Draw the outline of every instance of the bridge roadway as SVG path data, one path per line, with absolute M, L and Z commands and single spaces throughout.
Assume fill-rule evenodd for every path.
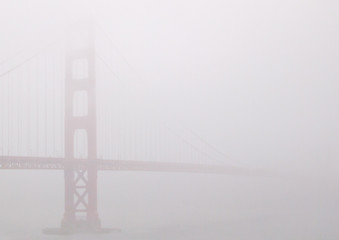
M 0 156 L 0 169 L 7 170 L 11 169 L 13 170 L 17 169 L 28 170 L 53 170 L 76 169 L 85 169 L 96 168 L 101 171 L 107 170 L 110 171 L 137 171 L 160 172 L 175 172 L 198 173 L 202 173 L 245 176 L 270 176 L 271 172 L 261 169 L 248 168 L 222 165 L 213 165 L 188 163 L 170 162 L 141 161 L 125 160 L 104 160 L 100 159 L 92 160 L 68 159 L 62 158 L 34 157 L 12 156 Z

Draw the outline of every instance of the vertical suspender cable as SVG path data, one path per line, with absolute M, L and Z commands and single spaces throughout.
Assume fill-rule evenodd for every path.
M 48 93 L 47 95 L 48 83 L 48 76 L 47 60 L 47 55 L 44 54 L 44 79 L 44 101 L 43 99 L 44 105 L 44 117 L 45 125 L 44 123 L 45 129 L 45 139 L 44 143 L 45 149 L 45 155 L 47 158 L 48 154 L 48 130 L 47 121 L 48 123 L 47 114 L 47 99 Z
M 37 60 L 36 73 L 36 104 L 37 108 L 36 115 L 36 146 L 37 156 L 40 156 L 40 145 L 39 143 L 40 131 L 39 125 L 40 127 L 40 102 L 39 104 L 40 94 L 40 73 L 39 69 L 40 67 L 40 55 Z

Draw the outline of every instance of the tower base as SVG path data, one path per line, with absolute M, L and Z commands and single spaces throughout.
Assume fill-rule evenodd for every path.
M 66 221 L 65 218 L 62 222 L 62 223 L 60 228 L 47 228 L 43 230 L 43 233 L 49 235 L 62 235 L 83 234 L 107 234 L 113 232 L 121 232 L 121 230 L 116 228 L 101 228 L 100 221 L 100 220 L 94 222 L 92 221 L 80 220 Z
M 85 228 L 78 227 L 72 228 L 68 228 L 62 227 L 60 228 L 47 228 L 42 230 L 43 233 L 47 235 L 64 235 L 83 234 L 106 234 L 114 232 L 121 232 L 121 230 L 120 229 L 112 228 L 101 228 L 97 229 Z

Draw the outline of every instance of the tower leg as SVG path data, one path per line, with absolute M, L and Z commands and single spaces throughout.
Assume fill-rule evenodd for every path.
M 74 201 L 74 192 L 75 188 L 74 181 L 74 171 L 71 169 L 67 169 L 64 171 L 65 185 L 65 211 L 63 219 L 61 225 L 62 228 L 66 229 L 70 229 L 74 228 L 75 224 L 75 213 L 73 205 Z
M 89 169 L 88 172 L 88 205 L 87 220 L 91 228 L 96 229 L 102 228 L 101 227 L 101 222 L 98 214 L 97 205 L 97 169 Z

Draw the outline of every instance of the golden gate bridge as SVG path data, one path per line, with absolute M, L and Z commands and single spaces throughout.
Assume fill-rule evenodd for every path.
M 65 180 L 65 211 L 60 230 L 48 229 L 45 233 L 71 233 L 81 229 L 85 229 L 96 232 L 102 232 L 101 223 L 97 209 L 97 171 L 135 171 L 180 172 L 257 176 L 269 175 L 264 171 L 225 165 L 225 155 L 206 142 L 189 133 L 175 131 L 164 122 L 157 119 L 151 109 L 142 108 L 142 101 L 134 93 L 139 90 L 134 88 L 136 76 L 113 45 L 111 40 L 102 29 L 91 21 L 69 24 L 66 33 L 52 39 L 51 43 L 7 66 L 0 68 L 0 169 L 63 170 Z

